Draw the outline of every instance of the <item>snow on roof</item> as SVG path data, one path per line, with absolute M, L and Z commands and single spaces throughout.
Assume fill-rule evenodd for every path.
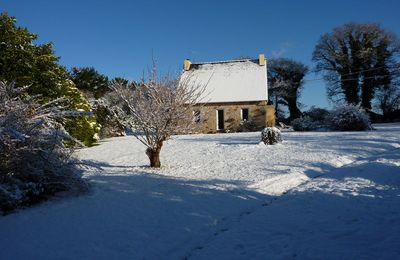
M 183 72 L 181 79 L 186 80 L 190 84 L 205 86 L 205 91 L 203 97 L 202 102 L 213 103 L 228 102 L 262 101 L 267 100 L 267 70 L 266 65 L 259 65 L 259 60 L 245 59 L 240 60 L 234 60 L 213 62 L 193 63 L 189 63 L 189 68 Z

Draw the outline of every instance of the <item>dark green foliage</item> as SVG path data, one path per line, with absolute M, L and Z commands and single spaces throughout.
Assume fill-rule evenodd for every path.
M 123 85 L 129 85 L 129 80 L 126 79 L 121 77 L 116 77 L 111 81 L 114 83 L 115 83 Z
M 58 59 L 53 52 L 51 43 L 47 43 L 39 45 L 33 43 L 37 39 L 37 35 L 29 32 L 26 28 L 16 27 L 16 19 L 4 13 L 0 14 L 0 55 L 0 80 L 8 82 L 14 81 L 17 86 L 23 86 L 30 85 L 29 90 L 30 94 L 39 94 L 46 98 L 54 98 L 59 97 L 63 90 L 63 86 L 59 82 L 68 78 L 65 69 L 58 64 Z
M 0 16 L 0 81 L 15 82 L 15 86 L 30 86 L 28 94 L 40 95 L 40 102 L 45 102 L 62 97 L 66 99 L 68 103 L 66 107 L 71 110 L 84 111 L 90 111 L 90 107 L 87 101 L 78 90 L 70 79 L 66 69 L 57 63 L 59 59 L 54 53 L 52 43 L 36 44 L 37 35 L 29 32 L 26 28 L 16 27 L 16 19 L 3 12 Z M 98 132 L 98 127 L 94 118 L 72 118 L 65 122 L 67 131 L 71 131 L 73 136 L 88 145 L 92 144 L 95 139 L 94 134 Z M 87 137 L 92 134 L 91 138 Z
M 75 84 L 78 89 L 85 93 L 86 97 L 93 97 L 97 99 L 101 97 L 105 94 L 110 91 L 108 77 L 99 73 L 96 69 L 92 67 L 88 67 L 78 68 L 74 67 L 70 73 L 71 79 Z

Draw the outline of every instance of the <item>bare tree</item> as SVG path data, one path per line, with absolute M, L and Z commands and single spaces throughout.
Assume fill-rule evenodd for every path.
M 389 120 L 389 121 L 394 119 L 395 114 L 394 114 L 396 110 L 400 110 L 400 84 L 390 84 L 392 85 L 388 85 L 384 86 L 377 91 L 376 99 L 377 101 L 376 107 L 380 110 L 381 110 L 383 115 L 384 119 Z
M 164 142 L 170 138 L 173 134 L 182 133 L 187 133 L 193 129 L 194 125 L 193 111 L 194 106 L 198 104 L 205 88 L 195 84 L 188 79 L 182 80 L 178 78 L 165 77 L 160 79 L 157 76 L 155 66 L 147 80 L 143 80 L 133 88 L 129 87 L 129 83 L 115 81 L 111 84 L 113 89 L 121 99 L 123 108 L 119 111 L 125 116 L 124 123 L 134 129 L 134 136 L 147 147 L 146 153 L 149 158 L 151 167 L 161 167 L 160 156 L 160 152 Z

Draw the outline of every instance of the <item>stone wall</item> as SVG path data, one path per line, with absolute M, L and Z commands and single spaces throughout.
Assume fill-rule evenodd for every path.
M 273 106 L 266 105 L 266 101 L 258 101 L 256 102 L 246 102 L 224 103 L 212 103 L 199 105 L 196 111 L 200 111 L 200 119 L 197 126 L 197 132 L 206 133 L 227 132 L 250 131 L 258 131 L 267 126 L 274 125 L 275 123 L 275 112 Z M 224 110 L 224 129 L 217 130 L 217 110 Z M 249 119 L 247 122 L 243 122 L 241 116 L 241 109 L 248 109 L 249 113 Z

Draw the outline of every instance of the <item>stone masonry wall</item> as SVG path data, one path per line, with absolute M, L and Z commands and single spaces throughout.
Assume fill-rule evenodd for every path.
M 260 130 L 267 126 L 274 125 L 275 115 L 274 107 L 267 105 L 265 101 L 260 101 L 256 102 L 218 103 L 199 105 L 197 111 L 200 111 L 200 121 L 198 124 L 197 132 L 206 133 L 226 132 L 247 131 L 251 130 L 256 131 Z M 217 110 L 222 110 L 224 110 L 224 130 L 217 130 Z M 241 125 L 241 109 L 245 108 L 249 109 L 249 119 L 247 123 Z

